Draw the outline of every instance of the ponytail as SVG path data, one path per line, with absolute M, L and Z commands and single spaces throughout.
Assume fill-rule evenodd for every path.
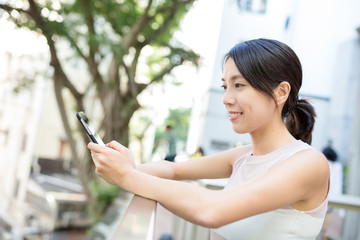
M 312 137 L 312 132 L 314 127 L 316 114 L 314 108 L 306 99 L 301 99 L 287 108 L 288 110 L 285 123 L 287 128 L 292 135 L 297 139 L 299 139 L 311 145 Z

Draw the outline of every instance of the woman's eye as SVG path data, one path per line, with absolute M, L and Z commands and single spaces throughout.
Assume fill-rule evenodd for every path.
M 221 85 L 221 89 L 222 87 L 225 91 L 227 87 L 228 86 L 223 85 Z
M 235 83 L 235 87 L 238 88 L 243 87 L 241 86 L 245 86 L 243 84 L 239 83 Z

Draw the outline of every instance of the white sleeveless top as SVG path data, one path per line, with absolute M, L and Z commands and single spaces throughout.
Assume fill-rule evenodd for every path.
M 277 210 L 260 214 L 246 218 L 211 231 L 211 240 L 221 240 L 225 239 L 232 240 L 291 240 L 314 240 L 321 230 L 327 209 L 327 197 L 320 206 L 310 211 L 299 211 L 293 208 L 289 205 Z M 312 147 L 300 140 L 296 140 L 268 154 L 260 156 L 252 156 L 252 150 L 240 157 L 234 164 L 233 171 L 228 183 L 225 188 L 230 188 L 234 186 L 248 181 L 265 173 L 294 154 L 303 150 L 311 148 Z

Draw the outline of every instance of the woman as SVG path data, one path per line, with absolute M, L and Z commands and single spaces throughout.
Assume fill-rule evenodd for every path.
M 87 146 L 91 151 L 96 168 L 96 174 L 108 181 L 131 192 L 157 201 L 170 211 L 189 221 L 212 229 L 212 239 L 315 239 L 321 229 L 326 211 L 329 182 L 329 172 L 327 160 L 321 153 L 310 146 L 315 114 L 312 106 L 304 99 L 298 100 L 298 94 L 302 81 L 302 71 L 300 62 L 295 53 L 286 45 L 278 41 L 266 39 L 257 39 L 238 44 L 233 47 L 225 57 L 222 82 L 224 90 L 223 102 L 228 112 L 233 129 L 237 133 L 250 133 L 252 141 L 252 145 L 237 147 L 217 154 L 179 163 L 157 162 L 135 166 L 129 150 L 113 140 L 105 147 L 91 143 Z M 175 180 L 231 177 L 224 190 L 217 191 Z

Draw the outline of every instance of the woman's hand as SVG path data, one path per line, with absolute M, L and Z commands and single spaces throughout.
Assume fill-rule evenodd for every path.
M 106 144 L 106 147 L 90 142 L 88 145 L 88 149 L 91 150 L 91 155 L 96 168 L 95 173 L 101 177 L 109 183 L 114 185 L 121 186 L 127 174 L 135 169 L 133 159 L 130 150 L 119 143 L 115 141 L 111 141 L 110 143 Z

